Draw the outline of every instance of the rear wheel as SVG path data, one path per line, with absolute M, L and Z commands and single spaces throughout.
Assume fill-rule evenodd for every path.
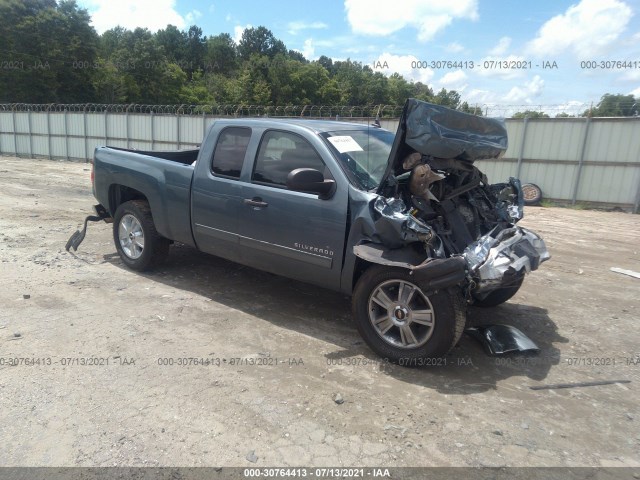
M 133 200 L 121 204 L 115 212 L 113 226 L 113 235 L 116 248 L 123 262 L 131 269 L 141 271 L 151 269 L 165 260 L 169 251 L 170 241 L 159 234 L 156 230 L 148 202 L 141 200 Z
M 466 324 L 466 304 L 461 294 L 456 290 L 444 290 L 426 295 L 416 283 L 414 278 L 404 269 L 375 266 L 368 269 L 359 280 L 354 291 L 352 302 L 353 316 L 361 336 L 374 352 L 394 363 L 406 366 L 417 366 L 431 364 L 428 360 L 443 357 L 459 340 Z

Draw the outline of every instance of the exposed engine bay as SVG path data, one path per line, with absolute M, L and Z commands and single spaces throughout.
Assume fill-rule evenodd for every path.
M 370 241 L 398 251 L 384 255 L 390 265 L 399 261 L 419 274 L 421 269 L 432 269 L 436 260 L 450 259 L 449 267 L 458 271 L 445 282 L 436 282 L 434 287 L 457 282 L 462 286 L 469 301 L 480 303 L 498 289 L 519 288 L 525 274 L 533 270 L 550 257 L 543 240 L 536 234 L 515 224 L 523 217 L 523 197 L 520 181 L 514 177 L 503 183 L 490 184 L 487 178 L 474 164 L 476 159 L 500 157 L 507 148 L 506 130 L 502 121 L 473 116 L 410 99 L 406 106 L 391 154 L 393 159 L 373 203 L 374 237 Z M 371 252 L 364 252 L 368 247 L 355 247 L 355 254 L 371 261 Z M 424 260 L 416 265 L 416 258 Z

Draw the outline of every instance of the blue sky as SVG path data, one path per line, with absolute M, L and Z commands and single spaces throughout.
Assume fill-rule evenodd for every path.
M 582 111 L 592 100 L 595 104 L 604 93 L 640 94 L 640 0 L 539 0 L 534 2 L 499 0 L 326 0 L 311 3 L 289 0 L 267 2 L 250 0 L 227 1 L 203 0 L 80 0 L 80 4 L 92 13 L 93 23 L 99 33 L 118 24 L 128 28 L 146 27 L 153 31 L 170 23 L 182 29 L 196 23 L 206 36 L 226 32 L 238 39 L 246 26 L 266 26 L 290 48 L 301 51 L 310 60 L 326 55 L 334 59 L 351 59 L 366 63 L 388 75 L 396 71 L 409 79 L 426 83 L 435 89 L 456 89 L 468 103 L 481 105 L 547 106 L 545 110 Z M 524 69 L 496 68 L 498 62 L 504 61 L 510 66 L 525 65 Z M 595 61 L 599 69 L 586 68 L 585 61 Z M 452 65 L 432 62 L 458 62 Z

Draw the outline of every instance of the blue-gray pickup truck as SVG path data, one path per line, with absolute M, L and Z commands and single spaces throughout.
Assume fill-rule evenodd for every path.
M 521 183 L 513 177 L 504 183 L 491 184 L 473 161 L 501 156 L 507 148 L 506 130 L 502 121 L 478 117 L 412 99 L 406 103 L 396 134 L 372 125 L 300 119 L 226 119 L 214 121 L 199 149 L 167 152 L 102 147 L 96 148 L 92 176 L 97 215 L 86 218 L 84 229 L 73 234 L 66 247 L 77 249 L 85 234 L 88 220 L 112 221 L 115 246 L 124 264 L 142 272 L 163 262 L 173 241 L 262 270 L 352 295 L 352 315 L 358 330 L 372 350 L 390 361 L 410 365 L 445 355 L 459 341 L 466 324 L 466 305 L 495 306 L 508 300 L 519 290 L 525 275 L 550 257 L 541 237 L 515 224 L 524 215 Z

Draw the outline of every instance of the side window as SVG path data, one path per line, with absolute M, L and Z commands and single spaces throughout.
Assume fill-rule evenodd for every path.
M 247 148 L 251 135 L 251 129 L 244 127 L 227 127 L 219 135 L 212 159 L 212 171 L 214 174 L 239 179 Z
M 299 168 L 312 168 L 318 170 L 324 174 L 326 179 L 330 176 L 322 160 L 315 150 L 305 139 L 298 135 L 279 131 L 268 131 L 263 136 L 257 156 L 252 177 L 252 182 L 263 183 L 285 187 L 288 174 L 293 170 Z

